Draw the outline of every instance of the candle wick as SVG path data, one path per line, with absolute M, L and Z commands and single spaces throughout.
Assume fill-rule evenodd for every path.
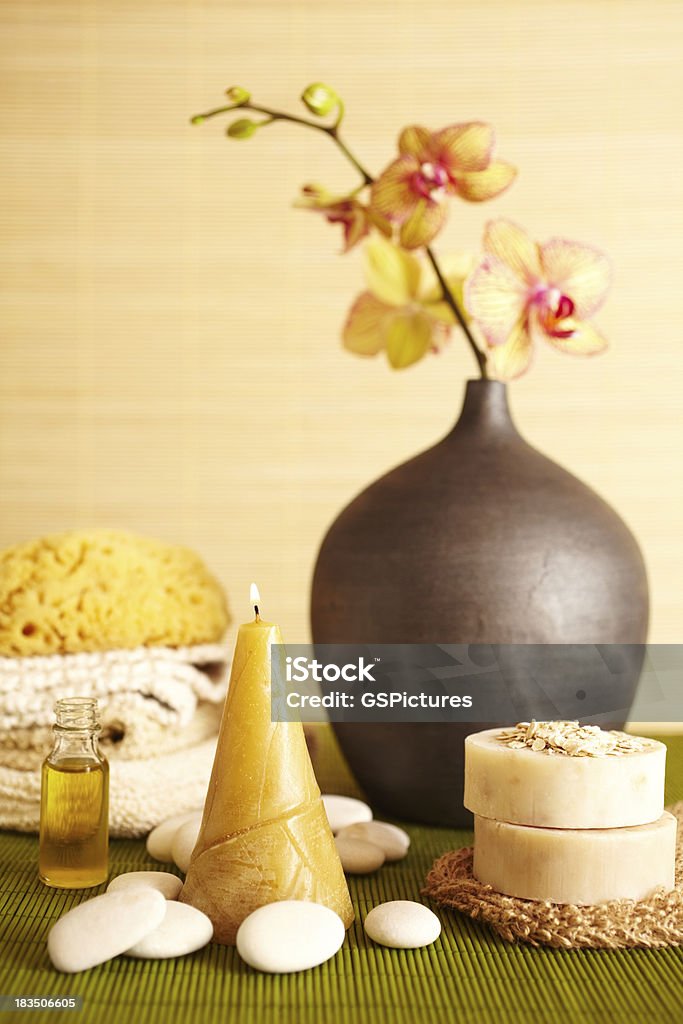
M 257 622 L 260 618 L 260 616 L 259 607 L 256 603 L 254 606 L 255 615 Z

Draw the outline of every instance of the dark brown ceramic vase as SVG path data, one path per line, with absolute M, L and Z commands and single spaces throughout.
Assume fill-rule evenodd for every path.
M 523 441 L 511 420 L 504 383 L 479 380 L 468 382 L 463 409 L 455 427 L 441 442 L 380 478 L 346 507 L 331 527 L 319 551 L 312 589 L 312 632 L 316 643 L 641 644 L 646 640 L 648 617 L 647 579 L 641 553 L 626 525 L 594 491 Z M 440 824 L 468 825 L 469 817 L 462 807 L 463 739 L 479 725 L 342 723 L 334 726 L 345 756 L 372 803 L 395 817 Z M 632 654 L 632 693 L 637 682 L 642 654 Z

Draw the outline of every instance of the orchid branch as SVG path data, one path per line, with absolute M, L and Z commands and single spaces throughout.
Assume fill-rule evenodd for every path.
M 255 104 L 249 101 L 216 108 L 191 118 L 191 124 L 200 124 L 213 117 L 240 109 L 247 110 L 265 115 L 269 122 L 284 121 L 307 127 L 323 133 L 331 138 L 362 178 L 364 185 L 370 185 L 375 180 L 359 162 L 342 139 L 339 132 L 339 118 L 331 125 L 325 124 L 264 106 Z
M 242 125 L 242 130 L 233 132 L 233 137 L 240 138 L 250 137 L 261 126 L 278 121 L 288 122 L 316 130 L 328 136 L 362 178 L 362 187 L 373 185 L 375 179 L 357 158 L 340 136 L 339 129 L 344 113 L 342 101 L 331 91 L 325 98 L 325 104 L 316 105 L 307 94 L 315 87 L 309 87 L 303 98 L 308 109 L 325 114 L 336 108 L 338 116 L 331 125 L 253 103 L 247 91 L 234 89 L 228 91 L 228 95 L 238 93 L 239 97 L 236 102 L 213 109 L 191 118 L 191 124 L 200 124 L 213 117 L 239 110 L 246 110 L 264 115 L 266 120 L 261 122 L 239 121 L 230 126 L 228 132 Z M 444 300 L 453 313 L 475 357 L 482 379 L 488 379 L 486 356 L 477 343 L 470 329 L 465 316 L 446 280 L 431 246 L 427 245 L 425 251 L 437 278 Z
M 488 379 L 487 361 L 486 356 L 476 343 L 465 317 L 446 281 L 431 246 L 425 246 L 425 251 L 437 277 L 444 299 L 454 315 L 471 347 L 479 368 L 481 379 Z

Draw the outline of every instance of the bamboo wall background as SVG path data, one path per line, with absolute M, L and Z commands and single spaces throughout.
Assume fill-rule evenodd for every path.
M 317 546 L 332 517 L 366 482 L 439 438 L 455 417 L 472 358 L 457 336 L 444 354 L 396 375 L 383 360 L 359 360 L 341 351 L 338 334 L 349 304 L 362 287 L 360 255 L 339 256 L 339 231 L 290 206 L 301 184 L 312 179 L 343 190 L 356 179 L 326 139 L 279 124 L 243 144 L 224 139 L 222 123 L 190 128 L 188 116 L 220 102 L 225 87 L 242 83 L 264 102 L 296 110 L 300 89 L 319 78 L 334 84 L 347 102 L 346 137 L 374 171 L 390 161 L 400 126 L 417 120 L 433 127 L 481 117 L 497 126 L 499 154 L 520 166 L 519 182 L 501 198 L 479 208 L 455 202 L 438 252 L 476 248 L 486 218 L 509 215 L 542 239 L 561 234 L 606 248 L 616 265 L 615 290 L 598 320 L 613 342 L 609 354 L 588 362 L 541 351 L 531 374 L 511 387 L 518 425 L 534 444 L 596 488 L 626 518 L 644 549 L 653 591 L 652 640 L 680 641 L 683 606 L 681 419 L 683 287 L 683 136 L 676 108 L 683 93 L 683 8 L 676 1 L 472 0 L 256 0 L 250 3 L 155 0 L 4 0 L 0 6 L 3 85 L 0 403 L 0 545 L 65 528 L 114 524 L 186 543 L 199 550 L 225 584 L 238 622 L 247 615 L 247 583 L 259 580 L 265 614 L 279 621 L 291 642 L 308 636 L 308 586 Z

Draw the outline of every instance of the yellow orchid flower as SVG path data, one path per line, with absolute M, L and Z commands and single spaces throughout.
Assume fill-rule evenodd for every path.
M 404 248 L 413 249 L 429 244 L 445 223 L 447 212 L 445 201 L 449 196 L 457 195 L 470 202 L 481 202 L 498 195 L 510 185 L 516 176 L 516 169 L 509 163 L 493 159 L 494 133 L 490 125 L 479 121 L 448 126 L 437 133 L 416 125 L 405 128 L 399 138 L 399 157 L 388 166 L 373 185 L 371 193 L 371 209 L 400 226 L 400 243 Z
M 543 244 L 536 244 L 521 227 L 505 219 L 498 219 L 487 224 L 484 239 L 484 255 L 466 283 L 465 296 L 467 311 L 484 335 L 489 349 L 489 362 L 499 378 L 513 379 L 522 375 L 531 363 L 535 342 L 542 340 L 561 351 L 576 355 L 590 356 L 605 351 L 608 343 L 588 321 L 603 304 L 610 284 L 611 272 L 609 259 L 599 250 L 581 243 L 555 238 Z
M 386 239 L 377 237 L 368 243 L 365 250 L 367 290 L 356 299 L 349 312 L 343 331 L 343 344 L 349 351 L 362 356 L 374 356 L 384 351 L 391 366 L 397 370 L 414 364 L 430 352 L 438 352 L 449 337 L 455 317 L 445 301 L 431 268 Z M 464 281 L 471 266 L 462 261 L 448 273 L 447 282 L 451 290 L 461 294 Z
M 373 227 L 388 237 L 393 231 L 388 220 L 360 201 L 355 194 L 337 196 L 318 185 L 310 184 L 302 187 L 302 196 L 295 204 L 298 208 L 311 210 L 322 214 L 330 224 L 342 224 L 344 240 L 343 252 L 346 253 L 365 237 Z

